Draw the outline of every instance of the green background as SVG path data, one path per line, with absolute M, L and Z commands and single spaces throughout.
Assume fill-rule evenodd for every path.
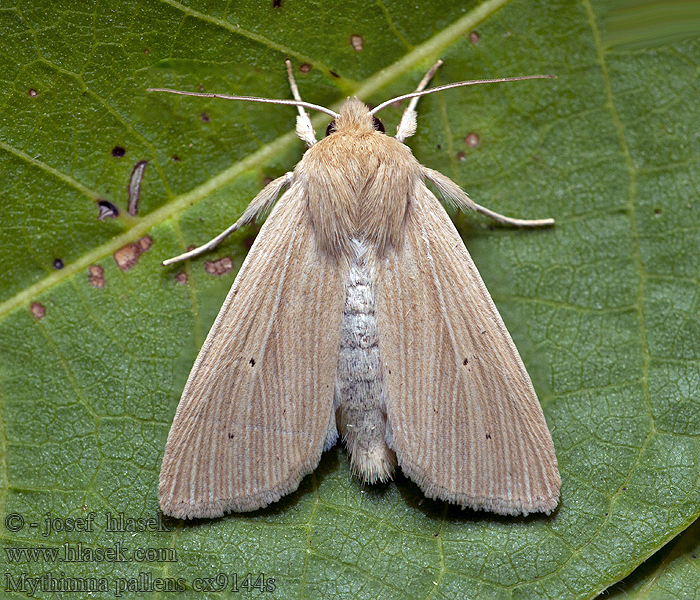
M 698 118 L 700 44 L 696 38 L 626 50 L 606 42 L 606 4 L 595 2 L 341 2 L 199 2 L 151 1 L 0 2 L 0 243 L 0 437 L 1 593 L 21 576 L 106 577 L 111 598 L 117 581 L 138 585 L 139 574 L 187 580 L 185 593 L 129 592 L 122 597 L 485 598 L 591 598 L 615 583 L 613 598 L 700 598 L 698 515 L 700 511 L 700 258 L 700 138 Z M 550 517 L 505 518 L 428 501 L 403 475 L 385 486 L 365 487 L 351 477 L 343 448 L 330 450 L 297 491 L 264 511 L 195 522 L 168 521 L 171 532 L 105 532 L 105 512 L 148 519 L 157 515 L 157 480 L 165 439 L 190 367 L 257 230 L 251 226 L 189 264 L 162 269 L 160 261 L 211 238 L 234 221 L 266 181 L 292 169 L 304 150 L 294 132 L 294 108 L 146 93 L 148 86 L 289 98 L 284 59 L 291 58 L 303 99 L 337 109 L 343 98 L 355 94 L 373 104 L 411 90 L 436 58 L 445 60 L 432 85 L 470 79 L 548 73 L 559 79 L 455 89 L 424 98 L 418 105 L 418 132 L 408 142 L 420 162 L 454 179 L 480 204 L 513 217 L 557 219 L 555 228 L 528 231 L 498 226 L 479 216 L 456 214 L 455 220 L 531 374 L 553 436 L 563 481 L 560 508 Z M 177 562 L 18 561 L 8 550 L 68 543 L 89 548 L 173 548 Z M 83 517 L 97 513 L 95 531 L 43 533 L 30 525 L 48 514 L 62 519 Z M 111 254 L 147 234 L 154 243 L 133 268 L 122 272 Z M 137 217 L 126 214 L 127 192 L 132 168 L 147 159 Z M 274 591 L 230 591 L 234 572 L 240 585 L 247 573 L 274 578 Z M 193 581 L 227 574 L 228 592 L 194 591 Z M 205 272 L 205 261 L 231 256 L 235 269 L 219 278 Z M 119 218 L 98 221 L 98 200 L 107 200 L 120 209 Z M 402 110 L 392 106 L 381 115 L 391 134 Z M 91 286 L 88 267 L 104 268 L 105 287 Z M 43 319 L 32 315 L 32 302 L 44 306 Z M 351 44 L 353 34 L 364 39 L 359 53 Z M 476 148 L 463 139 L 473 132 L 480 138 Z M 321 134 L 328 119 L 313 117 Z M 22 515 L 23 528 L 7 515 Z

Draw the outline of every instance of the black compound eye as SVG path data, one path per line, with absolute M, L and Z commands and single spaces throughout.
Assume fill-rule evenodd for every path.
M 375 130 L 381 132 L 381 133 L 385 133 L 385 129 L 383 124 L 379 118 L 373 116 L 373 125 Z
M 381 120 L 373 116 L 373 126 L 375 130 L 385 134 L 385 129 L 383 124 Z M 336 122 L 334 118 L 328 125 L 326 131 L 326 136 L 327 136 L 336 131 Z

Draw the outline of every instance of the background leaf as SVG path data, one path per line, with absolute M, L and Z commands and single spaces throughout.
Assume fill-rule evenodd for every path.
M 41 598 L 82 585 L 108 586 L 93 597 L 170 597 L 217 598 L 245 585 L 247 572 L 268 597 L 352 598 L 590 598 L 644 564 L 621 589 L 677 589 L 698 594 L 691 558 L 677 571 L 662 554 L 643 562 L 696 520 L 700 512 L 699 299 L 698 40 L 631 52 L 603 50 L 605 4 L 496 2 L 456 4 L 444 2 L 318 3 L 113 2 L 5 4 L 0 12 L 1 56 L 0 184 L 3 196 L 0 263 L 0 372 L 4 591 L 14 598 L 32 594 Z M 500 227 L 470 214 L 455 219 L 530 371 L 552 431 L 563 480 L 561 506 L 552 517 L 508 518 L 462 510 L 428 500 L 403 476 L 384 486 L 364 487 L 351 478 L 343 449 L 333 449 L 293 495 L 263 511 L 195 522 L 167 521 L 158 529 L 157 478 L 163 447 L 187 373 L 256 232 L 244 230 L 208 255 L 180 268 L 160 268 L 160 261 L 207 240 L 232 222 L 266 181 L 292 169 L 304 150 L 293 132 L 295 112 L 289 108 L 147 94 L 155 86 L 289 98 L 283 59 L 291 57 L 303 98 L 333 107 L 350 93 L 374 103 L 410 90 L 438 56 L 446 60 L 433 84 L 485 77 L 550 73 L 559 79 L 454 90 L 421 99 L 417 135 L 408 142 L 420 161 L 461 183 L 475 200 L 499 212 L 525 218 L 556 217 L 556 228 L 529 232 Z M 134 165 L 148 159 L 137 216 L 126 214 L 127 189 Z M 135 242 L 144 250 L 134 267 L 121 271 L 112 255 Z M 144 520 L 143 531 L 110 531 L 106 514 Z M 235 269 L 219 277 L 207 274 L 204 263 L 231 256 Z M 68 551 L 79 552 L 71 562 L 26 553 L 22 548 Z M 116 205 L 120 216 L 98 220 L 100 200 Z M 382 113 L 389 132 L 399 120 L 399 107 Z M 362 51 L 354 49 L 351 36 L 362 37 Z M 472 133 L 480 140 L 475 148 L 464 140 Z
M 700 554 L 700 521 L 696 520 L 694 524 L 686 530 L 651 558 L 643 563 L 629 576 L 606 591 L 606 597 L 614 599 L 621 598 L 665 600 L 670 599 L 690 599 L 699 597 L 700 581 L 698 574 L 698 558 Z

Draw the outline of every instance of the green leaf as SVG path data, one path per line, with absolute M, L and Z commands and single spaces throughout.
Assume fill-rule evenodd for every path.
M 660 600 L 683 599 L 697 597 L 700 586 L 700 578 L 698 570 L 698 562 L 700 554 L 700 520 L 692 525 L 648 560 L 643 563 L 629 576 L 606 591 L 605 597 L 614 600 L 621 598 L 637 600 L 649 599 Z
M 480 5 L 430 1 L 334 4 L 268 0 L 255 6 L 213 2 L 81 2 L 5 4 L 0 12 L 1 54 L 0 186 L 3 198 L 0 263 L 1 510 L 3 591 L 11 597 L 87 597 L 85 586 L 96 586 L 94 597 L 210 598 L 232 595 L 232 590 L 278 598 L 590 598 L 643 565 L 627 588 L 699 590 L 689 577 L 695 558 L 676 570 L 672 558 L 644 562 L 700 516 L 700 471 L 699 168 L 697 39 L 631 52 L 604 50 L 604 3 L 490 1 Z M 549 73 L 559 79 L 448 90 L 419 101 L 418 133 L 408 142 L 420 162 L 451 177 L 482 205 L 518 218 L 556 217 L 553 229 L 527 231 L 497 226 L 473 214 L 454 217 L 529 370 L 553 435 L 563 481 L 561 504 L 555 515 L 509 518 L 459 509 L 425 499 L 416 486 L 401 475 L 387 485 L 365 487 L 352 478 L 343 449 L 330 450 L 297 491 L 263 511 L 192 522 L 158 521 L 157 480 L 163 447 L 188 371 L 256 232 L 252 227 L 233 235 L 216 250 L 181 267 L 161 268 L 160 261 L 211 238 L 233 222 L 266 181 L 292 169 L 304 150 L 294 133 L 294 108 L 146 93 L 150 86 L 288 99 L 284 59 L 291 58 L 303 99 L 332 107 L 352 93 L 373 104 L 411 90 L 437 57 L 446 60 L 431 85 L 470 79 Z M 126 212 L 131 171 L 147 159 L 136 217 Z M 121 271 L 113 256 L 120 248 L 139 243 L 136 266 Z M 144 531 L 109 531 L 107 514 L 138 520 Z M 230 256 L 235 269 L 220 276 L 207 274 L 204 263 Z M 115 205 L 120 216 L 98 220 L 100 202 Z M 382 112 L 389 133 L 399 121 L 401 108 Z M 49 553 L 77 553 L 62 563 Z M 361 52 L 352 45 L 352 36 L 362 37 Z M 319 132 L 328 120 L 314 116 Z

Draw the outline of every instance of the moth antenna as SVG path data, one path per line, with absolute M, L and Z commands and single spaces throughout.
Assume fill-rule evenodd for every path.
M 370 115 L 374 115 L 379 111 L 393 103 L 407 99 L 414 98 L 449 89 L 458 87 L 482 84 L 519 81 L 535 79 L 556 78 L 556 76 L 550 75 L 534 75 L 528 76 L 477 80 L 458 82 L 441 86 L 427 90 L 419 91 L 396 97 L 382 103 L 370 111 Z
M 403 143 L 405 139 L 415 134 L 416 128 L 416 113 L 415 108 L 420 97 L 416 96 L 411 101 L 404 111 L 400 122 L 397 128 L 397 132 L 395 138 L 399 141 Z M 439 59 L 426 74 L 420 82 L 415 92 L 422 92 L 434 75 L 438 68 L 442 65 L 444 61 Z
M 302 106 L 297 105 L 299 115 L 296 124 L 296 132 L 300 139 L 306 143 L 307 147 L 310 147 L 317 142 L 315 131 L 312 125 L 310 118 Z M 291 62 L 288 58 L 285 60 L 289 82 L 293 97 L 297 102 L 302 102 L 293 74 Z
M 188 96 L 205 97 L 232 100 L 249 101 L 254 102 L 294 106 L 307 108 L 311 110 L 315 110 L 329 115 L 336 119 L 339 115 L 328 108 L 299 100 L 277 99 L 270 99 L 258 97 L 240 96 L 236 96 L 210 93 L 190 92 L 165 88 L 149 88 L 145 91 L 152 92 L 163 92 Z

